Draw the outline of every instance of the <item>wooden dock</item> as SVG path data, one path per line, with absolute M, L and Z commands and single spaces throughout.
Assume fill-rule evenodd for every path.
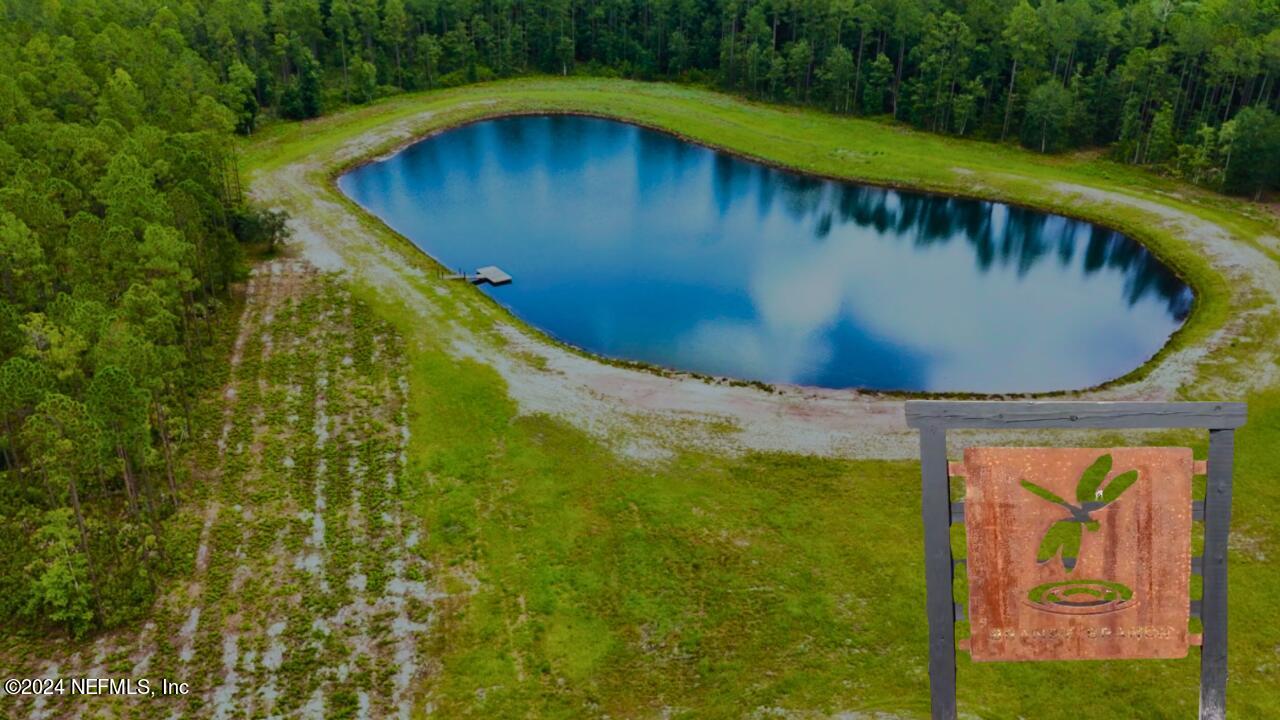
M 495 286 L 508 284 L 512 282 L 512 277 L 500 268 L 496 266 L 485 266 L 476 270 L 474 274 L 459 273 L 444 275 L 445 280 L 465 280 L 475 284 L 488 283 Z
M 487 282 L 495 286 L 512 283 L 512 277 L 507 273 L 496 266 L 486 266 L 477 269 L 475 278 L 471 280 L 475 284 L 479 284 Z

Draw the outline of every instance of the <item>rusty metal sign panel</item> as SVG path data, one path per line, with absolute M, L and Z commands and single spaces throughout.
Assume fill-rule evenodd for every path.
M 974 661 L 1161 658 L 1184 658 L 1190 642 L 1188 628 L 1193 455 L 1188 448 L 1061 449 L 1057 448 L 968 448 L 963 458 L 966 477 L 965 519 L 971 631 L 970 652 Z

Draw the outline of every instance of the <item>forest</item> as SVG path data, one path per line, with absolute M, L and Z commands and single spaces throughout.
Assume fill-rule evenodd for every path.
M 175 458 L 192 434 L 192 399 L 219 376 L 212 341 L 248 244 L 271 245 L 286 234 L 283 216 L 247 203 L 236 170 L 234 133 L 247 135 L 275 119 L 303 119 L 386 95 L 527 74 L 585 74 L 699 83 L 758 99 L 899 121 L 933 132 L 1021 144 L 1040 153 L 1091 149 L 1217 190 L 1258 198 L 1280 186 L 1280 4 L 1273 0 L 1211 0 L 1178 4 L 1165 0 L 974 0 L 445 0 L 66 0 L 59 2 L 0 1 L 0 447 L 4 472 L 0 489 L 0 620 L 64 628 L 73 635 L 127 621 L 144 611 L 173 560 L 165 551 L 163 521 L 181 501 L 184 481 Z
M 43 16 L 40 4 L 11 2 L 7 17 L 23 45 L 65 32 L 78 52 L 103 45 L 118 47 L 124 25 L 171 30 L 168 43 L 191 49 L 219 85 L 214 98 L 233 111 L 238 131 L 251 133 L 264 110 L 288 118 L 307 118 L 344 104 L 367 102 L 381 95 L 531 73 L 588 74 L 696 82 L 770 101 L 815 105 L 836 112 L 889 117 L 935 132 L 1020 143 L 1039 152 L 1105 147 L 1121 162 L 1144 165 L 1214 189 L 1254 196 L 1280 183 L 1280 89 L 1280 4 L 1273 0 L 1137 0 L 811 0 L 200 0 L 168 5 L 137 0 L 64 3 L 56 18 Z
M 192 398 L 224 362 L 209 353 L 216 313 L 227 303 L 227 287 L 240 271 L 242 246 L 283 233 L 283 216 L 249 207 L 242 199 L 231 149 L 234 116 L 221 101 L 227 87 L 217 68 L 202 58 L 157 7 L 111 8 L 105 3 L 68 3 L 58 15 L 17 16 L 40 8 L 22 2 L 5 6 L 0 34 L 0 373 L 0 446 L 4 471 L 0 489 L 0 618 L 64 628 L 76 636 L 91 627 L 117 624 L 148 606 L 159 575 L 169 567 L 161 525 L 183 495 L 175 454 L 192 429 Z

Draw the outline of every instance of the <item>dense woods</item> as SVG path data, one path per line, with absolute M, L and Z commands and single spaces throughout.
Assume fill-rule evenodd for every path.
M 0 35 L 0 468 L 0 621 L 62 626 L 77 634 L 96 624 L 112 624 L 147 606 L 156 577 L 168 565 L 160 525 L 181 499 L 175 452 L 190 434 L 193 392 L 219 361 L 208 356 L 214 316 L 239 265 L 241 241 L 260 239 L 279 227 L 279 217 L 243 206 L 230 145 L 235 117 L 221 101 L 227 89 L 220 70 L 191 49 L 175 16 L 153 7 L 108 7 L 108 3 L 67 3 L 57 15 L 43 15 L 37 2 L 4 5 Z
M 548 0 L 194 0 L 165 4 L 152 0 L 66 1 L 52 18 L 45 10 L 53 5 L 10 1 L 8 17 L 21 34 L 17 56 L 30 63 L 70 55 L 94 58 L 90 81 L 111 91 L 108 102 L 129 103 L 103 68 L 119 64 L 149 101 L 172 102 L 156 75 L 136 66 L 153 48 L 185 69 L 151 65 L 182 74 L 182 93 L 199 87 L 232 110 L 238 131 L 251 133 L 264 110 L 290 118 L 306 118 L 342 104 L 364 102 L 389 93 L 530 73 L 583 73 L 705 82 L 761 99 L 816 105 L 836 112 L 890 116 L 931 131 L 1019 142 L 1039 152 L 1106 146 L 1120 161 L 1147 165 L 1210 187 L 1251 196 L 1280 182 L 1280 4 L 1273 0 L 1037 0 Z M 63 103 L 84 103 L 90 87 L 62 77 Z M 153 45 L 126 47 L 130 24 L 154 34 Z
M 175 452 L 191 432 L 192 398 L 210 373 L 213 319 L 237 270 L 243 241 L 273 240 L 283 232 L 282 218 L 242 202 L 231 133 L 252 134 L 264 117 L 305 118 L 388 94 L 529 73 L 590 74 L 702 82 L 760 99 L 812 105 L 840 113 L 891 117 L 934 132 L 1019 142 L 1039 152 L 1104 146 L 1120 161 L 1141 164 L 1228 192 L 1255 195 L 1280 186 L 1280 4 L 1273 0 L 1137 0 L 514 0 L 0 0 L 0 461 L 4 470 L 0 493 L 0 619 L 62 625 L 74 633 L 119 622 L 146 607 L 168 562 L 159 524 L 182 499 Z

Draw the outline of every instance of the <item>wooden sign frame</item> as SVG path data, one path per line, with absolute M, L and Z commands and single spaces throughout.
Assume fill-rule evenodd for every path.
M 947 455 L 947 431 L 953 429 L 1141 429 L 1201 428 L 1209 430 L 1206 500 L 1193 502 L 1192 518 L 1204 521 L 1204 554 L 1192 567 L 1203 579 L 1202 600 L 1191 602 L 1190 613 L 1202 619 L 1200 720 L 1220 720 L 1225 717 L 1227 669 L 1227 554 L 1231 507 L 1234 430 L 1246 423 L 1245 403 L 1190 402 L 1186 403 L 1020 401 L 1016 402 L 910 400 L 905 405 L 907 426 L 920 430 L 920 443 L 927 607 L 929 630 L 929 666 L 932 720 L 957 720 L 955 623 L 964 611 L 954 601 L 954 560 L 951 553 L 950 526 L 964 519 L 963 503 L 951 501 L 949 465 Z

